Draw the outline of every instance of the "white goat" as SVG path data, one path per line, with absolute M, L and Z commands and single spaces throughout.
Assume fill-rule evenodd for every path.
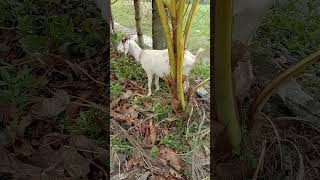
M 163 77 L 164 74 L 170 74 L 169 60 L 168 49 L 160 50 L 145 50 L 141 49 L 135 41 L 131 38 L 125 37 L 127 38 L 122 39 L 117 48 L 118 52 L 124 53 L 126 56 L 128 53 L 133 56 L 142 66 L 146 73 L 148 78 L 148 92 L 147 96 L 151 96 L 151 90 L 153 75 L 155 75 L 155 80 L 156 90 L 159 90 L 159 77 Z M 204 49 L 200 48 L 194 56 L 189 50 L 185 50 L 183 66 L 183 75 L 188 76 L 199 55 Z M 184 84 L 184 89 L 187 89 L 189 85 L 187 78 Z

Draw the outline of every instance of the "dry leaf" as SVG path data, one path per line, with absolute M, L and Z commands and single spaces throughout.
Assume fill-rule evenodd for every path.
M 58 115 L 66 109 L 70 102 L 70 100 L 67 92 L 63 91 L 64 90 L 61 90 L 57 91 L 55 96 L 51 98 L 46 98 L 42 99 L 42 101 L 32 106 L 31 110 L 33 114 L 40 116 L 49 117 L 53 117 Z
M 137 179 L 139 180 L 147 180 L 150 174 L 149 170 L 148 172 L 143 173 L 145 174 L 139 175 L 141 176 Z
M 32 154 L 35 151 L 32 146 L 27 140 L 23 139 L 16 139 L 14 144 L 13 147 L 15 151 L 15 153 L 19 154 L 23 154 L 24 156 L 28 156 Z
M 122 94 L 120 98 L 121 100 L 125 100 L 129 99 L 132 95 L 133 94 L 131 90 L 128 90 L 128 91 Z
M 25 164 L 22 162 L 18 160 L 9 152 L 5 149 L 4 148 L 0 148 L 0 158 L 1 160 L 0 173 L 9 173 L 16 177 L 36 176 L 39 175 L 41 172 L 41 168 L 27 164 Z
M 63 148 L 62 156 L 64 160 L 63 165 L 68 174 L 73 177 L 84 177 L 90 172 L 90 168 L 89 165 L 90 165 L 89 161 L 79 154 L 77 151 L 69 149 Z
M 17 111 L 17 107 L 15 103 L 4 102 L 0 102 L 0 121 L 2 117 L 3 118 L 2 121 L 5 122 L 6 122 L 10 120 L 15 119 L 13 118 L 17 115 L 18 109 Z
M 150 178 L 150 180 L 164 180 L 166 179 L 161 176 L 152 175 Z
M 23 117 L 19 123 L 18 127 L 17 128 L 17 134 L 15 134 L 19 137 L 24 137 L 24 134 L 26 127 L 30 125 L 32 121 L 31 116 L 25 116 L 27 117 Z
M 88 92 L 80 94 L 80 99 L 76 100 L 75 103 L 71 103 L 70 104 L 67 108 L 66 111 L 67 116 L 71 119 L 74 119 L 79 112 L 78 112 L 81 106 L 79 104 L 75 104 L 78 103 L 82 103 L 83 101 L 82 99 L 88 99 L 91 95 L 91 93 Z
M 179 159 L 175 151 L 169 148 L 162 146 L 161 146 L 159 150 L 159 154 L 160 158 L 164 159 L 165 160 L 177 170 L 179 171 L 181 168 L 181 164 Z
M 144 165 L 144 163 L 143 159 L 141 155 L 138 151 L 133 151 L 132 156 L 133 157 L 129 159 L 126 165 L 127 172 L 128 171 L 134 166 L 138 164 L 143 165 Z
M 155 126 L 152 122 L 151 120 L 149 125 L 147 125 L 145 137 L 145 143 L 146 143 L 145 147 L 149 147 L 153 146 L 156 140 L 156 131 Z

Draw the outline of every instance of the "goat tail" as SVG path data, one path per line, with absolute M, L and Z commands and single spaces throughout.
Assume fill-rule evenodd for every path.
M 197 60 L 199 56 L 204 50 L 203 48 L 199 48 L 195 56 L 195 62 Z

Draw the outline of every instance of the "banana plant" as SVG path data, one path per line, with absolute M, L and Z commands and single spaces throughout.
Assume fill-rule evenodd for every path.
M 170 75 L 165 76 L 166 81 L 169 85 L 173 96 L 173 101 L 178 100 L 180 109 L 185 110 L 186 107 L 184 91 L 183 90 L 183 67 L 184 53 L 186 44 L 192 21 L 194 17 L 196 11 L 199 4 L 199 0 L 194 0 L 190 11 L 187 16 L 186 0 L 156 0 L 156 4 L 158 9 L 159 14 L 168 49 L 170 70 Z M 186 23 L 184 22 L 186 15 L 187 17 Z M 169 19 L 171 23 L 171 27 L 169 23 Z

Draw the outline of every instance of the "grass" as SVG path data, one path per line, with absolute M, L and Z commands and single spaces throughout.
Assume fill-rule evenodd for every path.
M 200 4 L 197 11 L 193 21 L 189 35 L 187 46 L 187 49 L 191 49 L 195 50 L 201 47 L 209 50 L 210 44 L 210 39 L 209 41 L 210 33 L 210 4 Z M 125 1 L 121 0 L 123 1 L 118 1 L 112 5 L 112 12 L 114 17 L 114 21 L 123 25 L 127 26 L 131 28 L 135 28 L 135 19 L 134 12 L 133 3 L 127 3 L 130 1 Z M 152 18 L 151 3 L 145 3 L 141 6 L 142 8 L 143 16 L 142 25 L 143 33 L 149 36 L 152 36 Z M 189 8 L 191 8 L 191 4 Z
M 68 93 L 71 102 L 75 100 L 69 95 L 80 96 L 79 90 L 90 94 L 90 90 L 78 86 L 70 92 L 67 88 L 59 86 L 66 83 L 70 88 L 75 84 L 87 84 L 91 82 L 76 73 L 66 64 L 61 66 L 66 60 L 75 63 L 87 62 L 85 70 L 91 76 L 97 79 L 97 74 L 101 75 L 102 63 L 98 62 L 105 45 L 106 31 L 106 24 L 93 1 L 53 1 L 49 0 L 37 1 L 26 1 L 14 0 L 0 2 L 0 37 L 1 41 L 0 60 L 0 103 L 3 107 L 8 104 L 15 104 L 19 112 L 12 114 L 16 117 L 1 118 L 0 124 L 1 132 L 5 128 L 12 128 L 11 124 L 20 126 L 24 119 L 29 116 L 32 123 L 23 125 L 25 133 L 21 135 L 20 139 L 27 142 L 33 140 L 38 141 L 40 137 L 46 139 L 48 134 L 71 135 L 83 135 L 90 138 L 92 142 L 103 148 L 106 148 L 107 140 L 100 121 L 106 120 L 105 114 L 95 108 L 79 106 L 71 110 L 75 117 L 69 117 L 66 107 L 59 98 L 52 97 L 52 91 L 62 90 Z M 86 100 L 104 106 L 95 97 L 103 99 L 103 95 L 98 92 L 99 86 L 93 85 L 97 90 L 92 98 Z M 35 145 L 28 144 L 37 154 L 40 147 L 45 144 L 49 145 L 44 140 Z M 105 169 L 107 165 L 102 163 L 102 156 L 91 160 Z M 46 110 L 51 111 L 60 111 L 56 115 L 40 114 Z M 55 142 L 61 145 L 71 144 L 60 140 Z M 19 158 L 25 159 L 31 156 L 20 154 Z M 15 149 L 15 144 L 8 146 L 3 148 Z M 86 68 L 92 66 L 95 75 Z M 90 167 L 91 171 L 97 172 L 98 168 Z M 75 162 L 77 167 L 83 167 L 81 163 Z M 80 145 L 87 146 L 86 142 L 81 142 Z M 89 174 L 90 179 L 95 178 L 93 174 Z M 11 112 L 16 107 L 8 107 Z M 39 104 L 37 108 L 32 107 Z M 14 129 L 14 136 L 17 134 Z M 22 151 L 26 147 L 21 147 Z
M 186 163 L 192 164 L 193 149 L 202 146 L 209 146 L 208 134 L 201 136 L 203 134 L 197 134 L 200 127 L 199 118 L 193 117 L 189 126 L 187 126 L 185 119 L 177 119 L 172 122 L 167 121 L 171 118 L 175 119 L 171 107 L 171 99 L 166 85 L 164 81 L 160 80 L 160 90 L 156 92 L 154 82 L 152 88 L 153 92 L 150 97 L 146 97 L 147 91 L 147 78 L 145 73 L 139 64 L 131 57 L 124 57 L 122 54 L 111 59 L 111 81 L 111 96 L 116 99 L 128 90 L 128 86 L 124 82 L 125 78 L 133 81 L 141 86 L 144 86 L 144 90 L 140 92 L 143 96 L 131 96 L 126 102 L 131 107 L 139 107 L 142 112 L 151 114 L 149 116 L 145 116 L 135 120 L 138 122 L 148 118 L 154 123 L 167 130 L 166 132 L 157 133 L 157 138 L 156 142 L 148 151 L 151 156 L 157 157 L 159 152 L 159 147 L 162 145 L 171 149 L 175 149 L 180 159 Z M 113 153 L 125 155 L 131 158 L 131 154 L 137 150 L 124 138 L 122 134 L 113 134 L 111 140 Z M 196 66 L 191 73 L 192 81 L 208 77 L 210 69 L 208 65 L 204 62 L 198 62 Z M 123 34 L 112 34 L 112 42 L 119 42 Z M 190 169 L 183 167 L 181 171 L 186 177 L 190 177 L 191 172 Z M 205 131 L 209 129 L 207 124 L 204 124 L 200 130 Z M 112 54 L 114 54 L 115 45 L 111 50 Z M 135 134 L 139 134 L 142 132 L 132 132 Z
M 253 45 L 266 59 L 272 59 L 278 56 L 279 54 L 288 57 L 289 64 L 292 64 L 300 60 L 320 48 L 320 14 L 319 12 L 320 0 L 309 0 L 305 1 L 300 1 L 290 2 L 282 6 L 273 7 L 264 18 L 257 32 Z M 317 85 L 320 81 L 320 77 L 315 75 L 317 73 L 320 65 L 316 64 L 312 67 L 308 67 L 307 72 L 313 74 L 313 77 L 303 78 L 302 77 L 301 82 L 306 90 L 312 94 L 316 94 L 316 96 L 320 96 L 320 87 Z
M 195 80 L 202 80 L 206 79 L 210 77 L 209 53 L 210 43 L 210 4 L 200 4 L 197 11 L 192 24 L 187 44 L 187 49 L 191 49 L 195 53 L 198 48 L 204 48 L 206 51 L 201 54 L 201 58 L 195 65 L 191 72 L 190 78 L 191 82 L 191 85 L 194 84 Z M 135 24 L 133 3 L 130 1 L 118 1 L 112 5 L 112 10 L 114 21 L 123 25 L 127 26 L 131 28 L 135 28 Z M 143 32 L 147 35 L 152 36 L 152 18 L 151 3 L 143 3 L 141 7 L 142 7 L 143 16 L 142 25 Z M 119 69 L 126 69 L 126 74 L 130 76 L 136 76 L 132 69 L 141 69 L 134 62 L 129 62 L 123 58 L 116 61 L 125 66 L 130 65 L 127 63 L 132 63 L 132 66 L 128 67 L 127 69 L 119 66 L 118 65 Z M 115 39 L 119 38 L 116 36 L 121 36 L 124 34 L 113 33 L 111 37 L 113 43 L 117 44 Z M 116 62 L 111 64 L 111 69 L 117 69 Z M 137 70 L 137 77 L 146 76 L 141 73 L 140 75 Z M 207 91 L 209 91 L 209 85 L 207 84 L 204 86 Z M 123 72 L 119 72 L 119 76 L 123 77 Z M 191 7 L 190 4 L 189 11 Z

